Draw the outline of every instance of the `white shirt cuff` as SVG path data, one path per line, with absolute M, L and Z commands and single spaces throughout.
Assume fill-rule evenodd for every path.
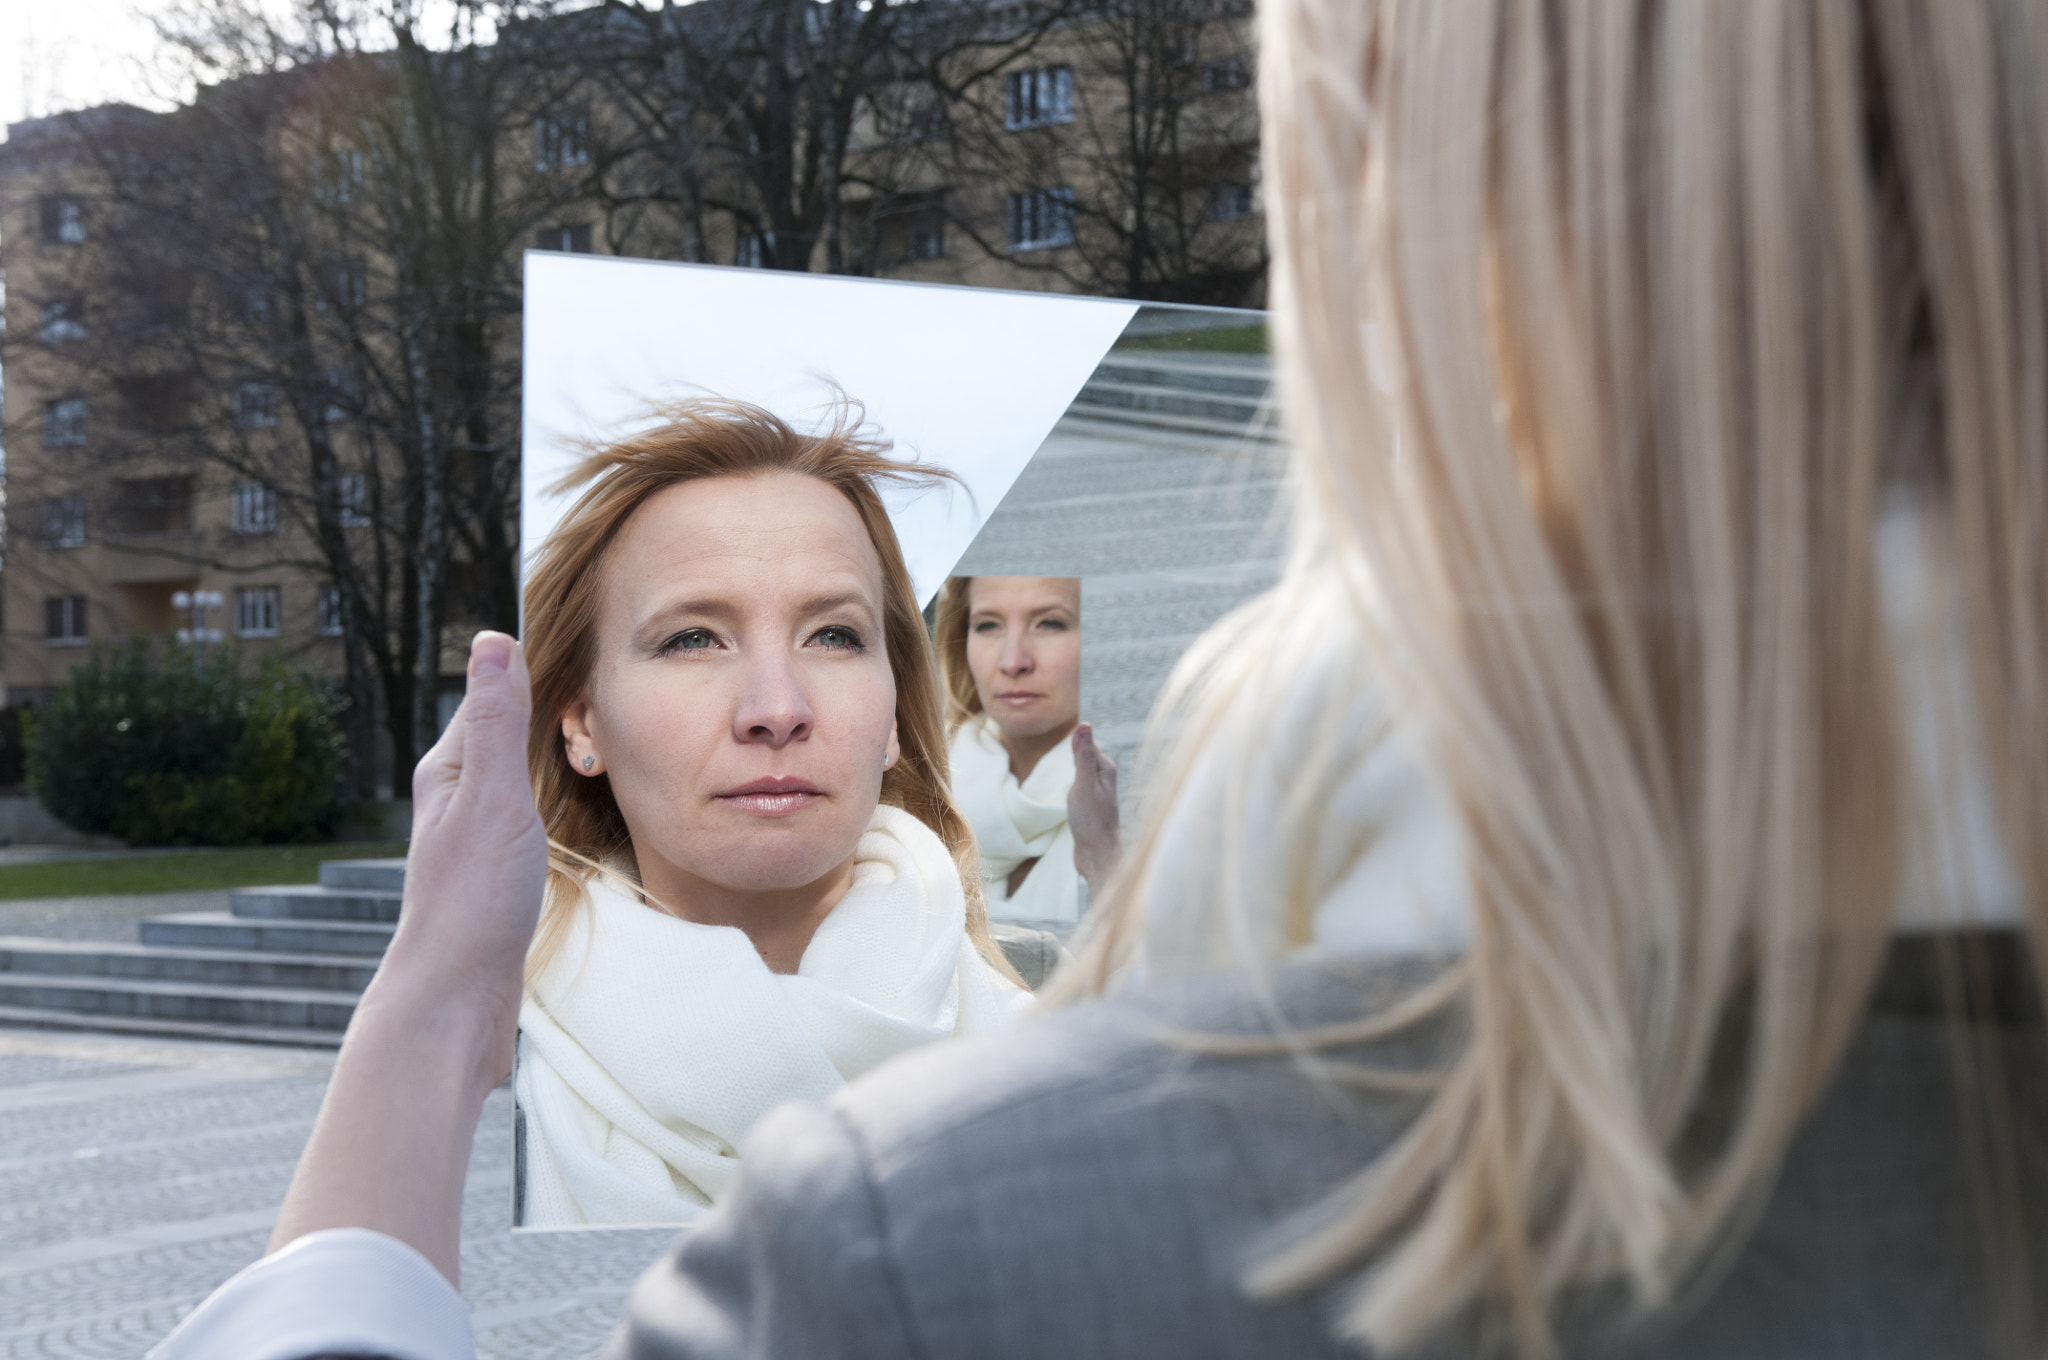
M 219 1287 L 150 1353 L 146 1360 L 302 1360 L 322 1356 L 376 1357 L 380 1360 L 475 1360 L 467 1309 L 460 1295 L 420 1252 L 388 1235 L 358 1227 L 313 1232 L 239 1272 Z

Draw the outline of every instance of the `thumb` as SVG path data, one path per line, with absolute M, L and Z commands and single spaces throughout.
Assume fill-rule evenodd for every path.
M 506 634 L 488 630 L 477 633 L 472 643 L 466 691 L 457 716 L 462 723 L 462 764 L 465 784 L 474 779 L 484 788 L 527 786 L 526 751 L 531 703 L 530 679 L 519 644 Z

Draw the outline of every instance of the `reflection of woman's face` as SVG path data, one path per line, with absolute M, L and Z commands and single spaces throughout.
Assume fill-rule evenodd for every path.
M 1080 649 L 1079 622 L 1079 580 L 1075 578 L 1027 577 L 975 577 L 970 586 L 966 659 L 983 707 L 1007 739 L 1027 739 L 1064 733 L 1078 721 Z
M 563 716 L 573 764 L 594 753 L 624 816 L 644 884 L 688 892 L 693 882 L 730 892 L 786 891 L 815 883 L 849 860 L 877 805 L 885 763 L 895 758 L 895 684 L 883 637 L 884 589 L 879 558 L 853 507 L 840 492 L 812 477 L 775 473 L 684 482 L 654 495 L 628 521 L 603 562 L 604 586 L 595 632 L 596 657 L 584 700 Z

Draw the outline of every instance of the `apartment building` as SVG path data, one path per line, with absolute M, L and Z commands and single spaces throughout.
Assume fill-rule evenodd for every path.
M 425 745 L 412 714 L 444 717 L 460 688 L 462 642 L 476 625 L 509 623 L 516 497 L 518 258 L 525 249 L 613 253 L 759 267 L 831 268 L 907 280 L 1258 305 L 1264 296 L 1249 6 L 1235 1 L 1083 9 L 1031 30 L 1011 3 L 926 5 L 932 60 L 866 71 L 835 162 L 807 131 L 776 151 L 795 168 L 771 182 L 758 131 L 788 113 L 738 102 L 684 108 L 645 86 L 672 68 L 640 60 L 637 30 L 607 47 L 616 12 L 525 37 L 528 64 L 504 76 L 475 54 L 435 57 L 434 78 L 483 85 L 493 127 L 464 129 L 466 158 L 449 170 L 403 163 L 413 144 L 378 134 L 390 56 L 208 90 L 194 108 L 161 115 L 118 106 L 13 125 L 0 151 L 6 538 L 0 577 L 0 677 L 8 704 L 36 702 L 96 643 L 201 627 L 248 651 L 275 651 L 346 684 L 389 755 Z M 428 172 L 462 178 L 450 201 L 497 195 L 471 218 L 422 219 L 419 236 L 460 237 L 471 256 L 455 263 L 395 232 Z M 744 43 L 758 5 L 706 0 L 663 12 L 706 53 L 719 42 Z M 695 148 L 685 183 L 676 176 L 678 138 Z M 681 122 L 651 131 L 647 110 L 667 107 Z M 445 300 L 473 309 L 448 319 L 421 311 Z M 214 150 L 242 131 L 242 161 Z M 176 602 L 194 595 L 222 601 L 205 612 Z

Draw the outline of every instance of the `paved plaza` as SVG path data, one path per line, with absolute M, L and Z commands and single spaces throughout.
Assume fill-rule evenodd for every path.
M 295 1050 L 0 1029 L 0 1357 L 138 1357 L 222 1281 L 259 1256 L 324 1090 L 333 1055 Z M 478 1134 L 465 1203 L 463 1284 L 483 1360 L 568 1360 L 593 1353 L 618 1319 L 625 1291 L 672 1237 L 662 1231 L 510 1233 L 510 1088 L 501 1088 L 488 1102 Z

